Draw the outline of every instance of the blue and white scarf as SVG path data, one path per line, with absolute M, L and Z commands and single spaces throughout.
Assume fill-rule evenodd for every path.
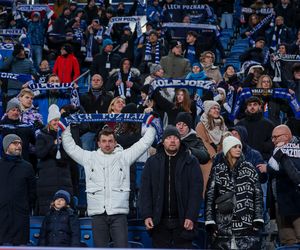
M 7 79 L 14 80 L 24 83 L 31 80 L 32 78 L 32 76 L 28 74 L 22 74 L 12 73 L 4 72 L 0 72 L 0 78 L 3 79 Z
M 242 7 L 244 8 L 241 9 L 241 13 L 250 14 L 257 13 L 255 14 L 267 15 L 271 14 L 275 11 L 274 10 L 273 8 L 262 8 L 255 10 L 251 8 Z
M 272 36 L 272 40 L 270 48 L 274 50 L 275 52 L 277 48 L 277 44 L 278 46 L 281 42 L 280 37 L 283 29 L 281 28 L 283 27 L 279 28 L 278 27 L 279 26 L 275 26 L 274 29 L 273 35 Z M 277 35 L 278 33 L 278 37 Z M 279 32 L 278 30 L 279 29 Z
M 121 80 L 121 82 L 119 86 L 118 87 L 119 96 L 124 99 L 125 99 L 125 96 L 130 98 L 131 96 L 131 89 L 127 87 L 126 88 L 126 95 L 125 92 L 125 88 L 126 80 L 125 83 L 122 81 L 122 75 L 120 69 L 118 72 L 118 80 Z M 132 74 L 131 69 L 128 74 L 128 76 L 127 81 L 131 81 Z
M 0 29 L 0 36 L 20 36 L 25 33 L 24 32 L 22 29 L 21 29 Z
M 158 79 L 155 79 L 152 83 L 151 81 L 151 85 L 154 90 L 157 88 L 190 88 L 195 89 L 193 88 L 200 89 L 205 89 L 209 90 L 216 89 L 216 85 L 214 81 L 208 80 L 197 80 L 179 79 L 175 79 L 162 78 Z
M 253 28 L 249 31 L 250 35 L 248 37 L 250 41 L 250 42 L 253 46 L 255 43 L 252 37 L 252 35 L 258 31 L 267 23 L 272 20 L 273 16 L 273 14 L 270 14 L 263 19 Z
M 26 4 L 22 4 L 18 5 L 16 9 L 17 11 L 26 12 L 34 12 L 49 11 L 49 6 L 44 4 L 36 4 L 32 5 Z
M 36 83 L 30 82 L 32 83 L 29 83 L 28 87 L 34 92 L 41 90 L 65 90 L 69 89 L 71 90 L 71 94 L 70 101 L 75 107 L 79 107 L 80 106 L 80 102 L 78 93 L 74 83 Z
M 163 128 L 161 120 L 162 119 L 156 118 L 153 119 L 153 115 L 149 114 L 141 113 L 131 113 L 113 114 L 103 113 L 99 113 L 97 114 L 72 114 L 68 117 L 63 118 L 62 121 L 64 125 L 75 124 L 80 124 L 84 122 L 90 123 L 91 122 L 115 122 L 120 123 L 127 122 L 140 123 L 144 123 L 148 125 L 150 124 L 155 128 L 156 132 L 156 140 L 158 144 L 161 140 L 163 132 Z
M 282 55 L 278 53 L 274 53 L 273 55 L 272 53 L 272 60 L 270 60 L 271 65 L 274 70 L 274 76 L 273 81 L 277 82 L 281 82 L 281 61 L 288 62 L 300 62 L 300 55 L 294 54 L 288 54 Z
M 138 39 L 141 35 L 142 37 L 142 30 L 140 21 L 141 17 L 139 16 L 133 16 L 129 17 L 125 16 L 123 17 L 112 17 L 109 22 L 108 26 L 105 32 L 105 35 L 110 36 L 112 28 L 115 23 L 128 23 L 132 22 L 136 23 L 136 27 L 137 35 Z
M 296 118 L 296 119 L 300 119 L 300 106 L 295 96 L 295 95 L 290 94 L 287 89 L 280 88 L 270 89 L 258 89 L 244 88 L 242 92 L 239 95 L 237 99 L 234 107 L 229 117 L 230 120 L 234 120 L 238 114 L 243 103 L 250 97 L 254 95 L 268 95 L 273 97 L 274 98 L 283 99 L 288 101 L 289 105 L 292 109 Z
M 147 61 L 151 61 L 152 57 L 151 56 L 152 46 L 150 42 L 148 41 L 147 40 L 145 51 L 145 56 L 144 60 Z M 160 62 L 160 45 L 159 41 L 157 41 L 155 47 L 155 61 L 153 61 L 157 64 L 161 63 Z

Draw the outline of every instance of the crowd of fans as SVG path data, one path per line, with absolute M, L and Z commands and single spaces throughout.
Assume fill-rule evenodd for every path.
M 204 206 L 206 231 L 209 238 L 209 247 L 220 249 L 263 249 L 260 232 L 268 230 L 271 220 L 276 219 L 280 245 L 300 244 L 300 141 L 300 11 L 300 1 L 284 0 L 265 1 L 261 0 L 250 1 L 216 0 L 203 1 L 151 0 L 144 4 L 135 0 L 128 10 L 123 2 L 111 6 L 107 1 L 89 0 L 85 3 L 60 1 L 48 4 L 47 0 L 41 0 L 38 4 L 30 6 L 21 2 L 10 5 L 0 2 L 0 18 L 1 56 L 0 71 L 3 115 L 0 122 L 3 152 L 0 165 L 4 172 L 0 179 L 0 229 L 0 244 L 22 245 L 28 242 L 28 214 L 45 216 L 39 245 L 66 246 L 80 246 L 79 222 L 69 205 L 73 205 L 73 196 L 80 197 L 80 170 L 84 167 L 86 182 L 87 210 L 80 214 L 92 216 L 95 246 L 107 246 L 110 236 L 116 247 L 124 247 L 127 242 L 127 213 L 130 218 L 142 218 L 153 239 L 154 246 L 162 248 L 175 247 L 189 248 L 196 233 L 196 221 L 200 206 Z M 135 122 L 89 122 L 72 124 L 64 133 L 59 119 L 76 114 L 131 114 L 144 113 L 160 118 L 164 130 L 161 144 L 154 143 L 154 124 L 148 126 Z M 239 67 L 227 61 L 229 50 L 221 41 L 223 30 L 232 30 L 232 39 L 240 36 L 248 41 L 246 50 L 239 52 Z M 136 187 L 136 161 L 146 162 L 140 194 Z M 106 182 L 125 183 L 123 187 L 105 192 Z M 140 7 L 145 10 L 147 21 L 143 27 L 136 13 Z M 83 75 L 88 69 L 91 79 L 85 92 L 84 82 L 89 78 Z M 185 87 L 185 82 L 199 82 L 201 87 Z M 171 85 L 156 87 L 158 80 L 164 80 Z M 181 85 L 176 88 L 171 86 L 179 78 Z M 9 56 L 4 56 L 3 51 L 10 51 Z M 65 233 L 57 238 L 57 231 Z M 13 33 L 20 30 L 18 37 Z

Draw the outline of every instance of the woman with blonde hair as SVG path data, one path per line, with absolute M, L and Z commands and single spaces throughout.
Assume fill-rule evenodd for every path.
M 200 116 L 200 121 L 196 127 L 197 134 L 202 140 L 207 150 L 210 155 L 211 160 L 207 163 L 201 166 L 203 176 L 204 184 L 204 193 L 209 175 L 211 170 L 213 159 L 217 153 L 221 152 L 222 148 L 222 141 L 224 137 L 224 134 L 227 130 L 223 117 L 220 114 L 220 107 L 219 103 L 215 101 L 210 100 L 204 102 L 204 113 Z
M 120 114 L 123 107 L 125 107 L 126 104 L 124 99 L 118 96 L 119 97 L 115 97 L 111 102 L 108 108 L 108 113 L 111 114 Z M 115 122 L 107 122 L 107 124 L 110 128 L 114 130 L 116 127 L 117 123 Z
M 220 71 L 218 67 L 214 65 L 215 61 L 215 54 L 211 51 L 206 51 L 202 53 L 200 59 L 201 64 L 205 72 L 207 77 L 212 79 L 213 80 L 218 84 L 222 79 L 222 76 Z

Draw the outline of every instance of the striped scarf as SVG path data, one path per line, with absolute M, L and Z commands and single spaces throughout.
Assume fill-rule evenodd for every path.
M 124 92 L 125 85 L 122 80 L 122 78 L 121 71 L 118 71 L 118 80 L 121 80 L 121 82 L 119 86 L 118 85 L 118 90 L 120 97 L 123 97 L 121 98 L 125 99 L 125 90 Z M 126 97 L 131 97 L 131 89 L 127 87 L 126 88 Z M 131 70 L 130 69 L 127 79 L 127 81 L 130 81 L 131 80 L 132 74 Z
M 272 38 L 271 47 L 270 48 L 274 50 L 275 52 L 276 50 L 277 45 L 281 43 L 280 37 L 282 32 L 282 27 L 279 28 L 278 26 L 275 26 L 273 36 L 272 34 Z
M 148 41 L 147 40 L 145 52 L 145 56 L 144 60 L 147 61 L 151 61 L 152 59 L 151 53 L 152 49 L 152 46 L 150 42 Z M 158 41 L 157 40 L 155 47 L 155 59 L 154 63 L 159 64 L 160 62 L 160 45 Z

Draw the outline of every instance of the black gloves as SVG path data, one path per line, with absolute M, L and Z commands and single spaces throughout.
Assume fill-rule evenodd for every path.
M 217 225 L 215 224 L 210 224 L 206 225 L 206 230 L 207 234 L 212 235 L 214 235 L 215 236 L 217 232 Z
M 264 223 L 260 221 L 254 221 L 253 224 L 253 229 L 254 231 L 258 231 L 262 229 L 264 225 Z

